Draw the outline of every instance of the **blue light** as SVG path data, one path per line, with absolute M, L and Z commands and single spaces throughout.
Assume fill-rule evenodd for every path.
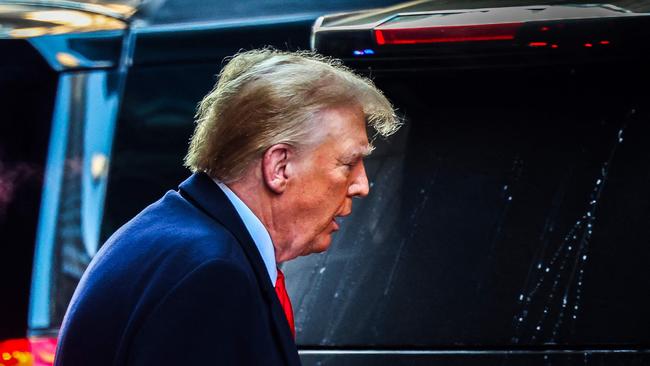
M 371 49 L 365 49 L 363 50 L 354 50 L 353 53 L 356 56 L 370 55 L 374 55 L 375 53 L 375 51 Z

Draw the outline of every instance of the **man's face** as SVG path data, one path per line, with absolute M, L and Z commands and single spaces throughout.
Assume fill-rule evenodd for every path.
M 349 107 L 326 109 L 320 113 L 320 121 L 314 146 L 306 149 L 298 154 L 294 160 L 287 168 L 292 170 L 285 194 L 285 206 L 287 211 L 283 217 L 287 218 L 287 222 L 281 224 L 290 243 L 290 257 L 325 251 L 331 243 L 331 234 L 339 229 L 339 225 L 336 221 L 337 217 L 350 215 L 352 208 L 352 197 L 365 197 L 369 191 L 368 181 L 362 159 L 369 154 L 371 149 L 368 141 L 364 115 L 360 108 Z

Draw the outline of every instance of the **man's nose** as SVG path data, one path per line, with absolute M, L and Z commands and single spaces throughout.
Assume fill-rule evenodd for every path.
M 362 160 L 357 168 L 355 173 L 354 179 L 349 187 L 348 195 L 354 197 L 366 197 L 369 192 L 369 184 L 365 169 L 364 164 Z

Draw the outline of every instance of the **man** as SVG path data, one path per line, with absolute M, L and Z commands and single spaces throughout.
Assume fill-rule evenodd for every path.
M 352 198 L 366 196 L 370 190 L 362 159 L 372 151 L 366 132 L 367 123 L 383 136 L 393 133 L 399 126 L 392 107 L 370 81 L 357 76 L 335 62 L 312 54 L 259 50 L 237 54 L 224 68 L 215 87 L 199 104 L 197 123 L 185 164 L 195 173 L 174 191 L 170 191 L 117 231 L 96 255 L 79 284 L 62 325 L 55 365 L 300 365 L 292 333 L 293 314 L 278 264 L 296 257 L 326 250 L 338 225 L 337 218 L 351 214 Z

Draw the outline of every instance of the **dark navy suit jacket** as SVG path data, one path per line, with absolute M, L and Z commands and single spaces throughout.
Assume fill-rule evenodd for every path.
M 55 365 L 62 366 L 88 365 L 300 365 L 297 350 L 286 319 L 260 255 L 246 228 L 228 199 L 206 174 L 195 174 L 180 185 L 179 191 L 170 191 L 118 230 L 106 243 L 94 258 L 81 280 L 70 304 L 61 329 Z

